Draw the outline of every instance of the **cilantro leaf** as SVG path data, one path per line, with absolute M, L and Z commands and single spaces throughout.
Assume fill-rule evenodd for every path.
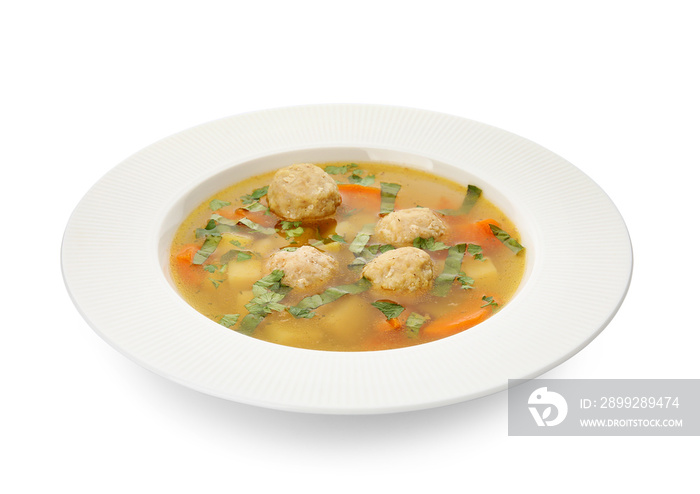
M 449 246 L 441 242 L 436 242 L 434 238 L 432 237 L 425 239 L 426 238 L 416 237 L 413 242 L 413 246 L 420 249 L 432 251 L 444 250 L 449 249 Z
M 221 240 L 221 236 L 214 235 L 207 238 L 202 246 L 198 252 L 193 256 L 192 264 L 200 265 L 208 259 L 211 254 L 215 251 L 219 244 Z
M 448 294 L 451 286 L 456 277 L 461 273 L 460 269 L 464 254 L 466 250 L 466 244 L 462 243 L 453 246 L 448 249 L 447 257 L 445 261 L 443 272 L 436 278 L 432 292 L 433 295 L 444 297 Z
M 492 296 L 483 296 L 481 300 L 486 302 L 486 304 L 482 305 L 480 308 L 488 307 L 489 306 L 493 307 L 493 309 L 499 308 L 499 304 L 494 301 Z
M 441 213 L 447 215 L 463 215 L 468 213 L 473 207 L 482 194 L 482 190 L 478 187 L 473 185 L 468 185 L 467 191 L 464 199 L 461 205 L 458 209 L 451 209 L 437 210 Z
M 472 255 L 475 260 L 479 260 L 483 261 L 484 259 L 482 249 L 482 247 L 476 244 L 468 244 L 467 248 L 467 252 L 471 255 Z
M 347 243 L 344 237 L 336 234 L 332 234 L 329 238 L 333 241 L 336 242 L 343 243 Z
M 413 338 L 418 337 L 420 328 L 421 328 L 428 318 L 420 315 L 420 314 L 414 312 L 409 315 L 406 324 L 406 332 L 407 336 Z
M 464 290 L 472 289 L 475 281 L 474 279 L 468 276 L 462 271 L 460 271 L 456 278 L 457 281 L 462 285 L 460 289 L 466 289 Z
M 324 170 L 327 173 L 332 175 L 339 174 L 343 174 L 347 173 L 351 169 L 359 167 L 355 163 L 345 164 L 347 165 L 338 166 L 330 165 L 325 167 Z
M 398 317 L 405 309 L 404 307 L 400 305 L 390 301 L 379 300 L 370 304 L 382 312 L 388 320 Z
M 348 181 L 352 184 L 356 184 L 364 186 L 371 186 L 375 181 L 375 175 L 369 175 L 365 177 L 361 177 L 362 170 L 355 170 L 352 175 L 348 176 Z
M 250 194 L 248 194 L 241 196 L 241 199 L 244 204 L 247 205 L 261 198 L 267 194 L 269 186 L 265 186 L 260 188 L 256 189 Z
M 226 314 L 219 320 L 219 324 L 220 324 L 228 328 L 229 328 L 234 325 L 238 320 L 240 316 L 240 314 Z
M 516 254 L 525 248 L 517 241 L 513 238 L 506 232 L 501 229 L 495 225 L 489 223 L 489 226 L 493 234 L 507 247 Z
M 229 206 L 231 203 L 227 201 L 223 201 L 218 199 L 213 199 L 209 204 L 209 208 L 213 211 L 215 211 L 222 208 L 222 207 Z
M 398 193 L 401 188 L 401 185 L 393 183 L 380 182 L 381 192 L 381 197 L 380 214 L 386 214 L 390 213 L 394 211 L 394 206 L 396 197 Z
M 296 318 L 307 318 L 309 319 L 314 317 L 316 314 L 307 308 L 300 308 L 293 306 L 288 308 L 288 311 Z

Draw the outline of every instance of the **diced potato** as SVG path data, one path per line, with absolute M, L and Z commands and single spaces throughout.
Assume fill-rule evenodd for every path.
M 249 236 L 241 234 L 235 233 L 223 233 L 222 236 L 222 240 L 220 245 L 224 245 L 228 248 L 235 247 L 246 248 L 253 242 L 253 238 Z
M 367 303 L 360 298 L 347 295 L 331 303 L 316 310 L 317 314 L 313 319 L 318 319 L 318 324 L 323 326 L 327 334 L 331 335 L 335 340 L 350 343 L 356 341 L 360 335 L 358 329 L 366 327 L 369 322 L 368 317 Z
M 467 254 L 464 259 L 461 268 L 469 277 L 473 278 L 476 282 L 496 279 L 498 276 L 498 272 L 494 264 L 488 257 L 483 260 L 476 260 Z
M 251 286 L 262 277 L 262 262 L 257 259 L 250 259 L 239 262 L 230 262 L 227 267 L 228 281 L 237 283 L 239 287 L 241 283 Z
M 333 252 L 337 253 L 341 250 L 342 244 L 339 242 L 332 242 L 327 244 L 320 243 L 314 246 L 316 246 L 321 250 L 327 252 Z
M 357 231 L 357 228 L 349 221 L 342 221 L 336 224 L 335 231 L 338 235 L 344 236 L 351 232 L 353 233 Z
M 308 347 L 317 344 L 323 340 L 323 331 L 319 326 L 304 324 L 283 324 L 274 322 L 268 325 L 264 329 L 264 339 L 271 342 L 283 345 L 298 347 Z

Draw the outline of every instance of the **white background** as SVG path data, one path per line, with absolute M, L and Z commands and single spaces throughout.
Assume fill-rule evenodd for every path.
M 698 437 L 507 437 L 506 393 L 439 409 L 383 416 L 315 416 L 255 408 L 210 397 L 172 383 L 137 366 L 104 343 L 79 316 L 64 287 L 58 262 L 62 233 L 71 212 L 87 189 L 114 165 L 154 141 L 200 123 L 242 112 L 309 103 L 372 103 L 408 106 L 450 113 L 495 125 L 533 140 L 569 160 L 595 180 L 613 199 L 627 222 L 635 252 L 634 276 L 626 301 L 608 328 L 584 350 L 545 376 L 552 378 L 700 378 L 698 306 L 698 183 L 700 121 L 699 30 L 695 2 L 543 2 L 400 2 L 376 1 L 212 2 L 79 2 L 66 0 L 59 2 L 4 2 L 0 10 L 2 171 L 2 279 L 5 289 L 0 356 L 2 391 L 0 447 L 2 492 L 54 492 L 63 486 L 73 492 L 271 492 L 303 487 L 306 492 L 442 492 L 452 490 L 483 492 L 549 492 L 552 485 L 570 491 L 687 492 L 697 486 Z

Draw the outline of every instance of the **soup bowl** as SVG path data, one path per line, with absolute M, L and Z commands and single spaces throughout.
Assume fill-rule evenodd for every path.
M 509 379 L 533 378 L 571 357 L 593 339 L 615 315 L 629 286 L 632 266 L 631 245 L 623 219 L 606 194 L 580 170 L 546 149 L 506 131 L 459 117 L 415 109 L 366 105 L 322 105 L 276 109 L 239 115 L 195 127 L 155 143 L 116 166 L 85 195 L 68 222 L 62 249 L 62 267 L 67 288 L 80 313 L 101 337 L 131 359 L 166 378 L 202 392 L 240 402 L 279 409 L 321 413 L 384 413 L 433 407 L 471 399 L 507 388 Z M 193 309 L 178 294 L 169 273 L 170 246 L 177 227 L 198 204 L 228 185 L 292 163 L 335 161 L 384 162 L 425 170 L 463 184 L 479 185 L 485 196 L 516 223 L 527 251 L 525 275 L 514 298 L 491 318 L 467 331 L 433 342 L 400 349 L 360 352 L 317 351 L 283 346 L 252 338 L 213 322 Z

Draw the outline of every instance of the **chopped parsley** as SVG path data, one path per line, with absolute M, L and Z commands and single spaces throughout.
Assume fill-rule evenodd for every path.
M 427 317 L 422 316 L 419 314 L 414 312 L 409 315 L 406 324 L 406 336 L 413 338 L 418 337 L 420 329 L 426 321 Z
M 219 324 L 220 324 L 228 328 L 236 324 L 240 316 L 240 314 L 226 314 L 219 320 Z
M 343 243 L 347 243 L 344 237 L 336 234 L 333 234 L 329 236 L 329 239 L 335 242 Z
M 249 313 L 242 320 L 238 331 L 250 335 L 260 322 L 269 314 L 274 311 L 280 311 L 285 310 L 287 306 L 280 303 L 291 289 L 291 287 L 282 284 L 281 280 L 284 276 L 283 270 L 275 270 L 254 283 L 252 288 L 254 297 L 245 306 Z
M 359 167 L 354 163 L 350 163 L 345 165 L 339 166 L 329 165 L 324 168 L 325 172 L 332 175 L 339 174 L 343 174 L 347 173 L 351 169 Z
M 418 237 L 413 240 L 413 247 L 425 250 L 433 251 L 444 250 L 449 249 L 449 246 L 441 242 L 438 242 L 432 237 L 426 239 L 424 238 Z
M 348 177 L 348 181 L 352 184 L 356 184 L 364 186 L 371 186 L 375 181 L 375 175 L 367 175 L 366 177 L 362 177 L 363 171 L 361 170 L 354 170 L 352 174 Z
M 235 259 L 236 262 L 240 262 L 248 260 L 253 257 L 253 253 L 250 251 L 245 251 L 232 249 L 227 252 L 221 256 L 221 262 L 229 262 Z
M 244 217 L 238 220 L 238 224 L 239 223 L 246 226 L 252 230 L 256 232 L 262 233 L 268 235 L 276 234 L 276 230 L 273 228 L 265 227 L 257 223 L 256 223 L 249 219 Z
M 290 313 L 296 317 L 313 317 L 314 313 L 311 311 L 321 306 L 332 302 L 347 294 L 357 294 L 368 290 L 371 286 L 371 282 L 364 278 L 362 278 L 355 283 L 348 285 L 343 285 L 329 288 L 320 294 L 309 296 L 304 298 L 295 306 L 290 309 Z
M 207 237 L 204 243 L 198 252 L 193 256 L 192 264 L 200 265 L 206 261 L 209 257 L 217 248 L 221 240 L 221 236 L 216 235 L 212 235 Z
M 382 300 L 371 303 L 371 305 L 378 309 L 385 316 L 387 320 L 396 318 L 406 309 L 402 306 L 394 302 L 383 300 Z
M 447 295 L 453 282 L 461 272 L 461 265 L 466 248 L 466 244 L 462 243 L 453 246 L 449 248 L 443 271 L 440 275 L 436 278 L 432 294 L 438 296 L 443 297 Z
M 482 194 L 482 190 L 478 187 L 473 185 L 468 185 L 467 191 L 464 199 L 461 205 L 458 209 L 451 209 L 437 210 L 441 213 L 447 215 L 460 215 L 467 214 L 473 207 Z
M 222 208 L 222 207 L 229 206 L 231 203 L 227 201 L 223 201 L 218 199 L 213 199 L 209 204 L 209 208 L 213 211 L 215 211 Z
M 281 228 L 282 232 L 286 234 L 286 240 L 291 240 L 304 234 L 304 227 L 301 226 L 302 222 L 300 221 L 293 222 L 287 221 L 281 221 Z
M 483 296 L 481 300 L 487 302 L 479 308 L 482 308 L 490 306 L 494 309 L 498 308 L 499 304 L 494 301 L 492 296 Z
M 266 186 L 256 189 L 250 194 L 247 194 L 240 197 L 244 205 L 250 204 L 258 200 L 267 194 L 268 188 L 270 186 Z
M 516 254 L 525 248 L 517 241 L 513 238 L 506 232 L 501 229 L 495 225 L 489 223 L 489 226 L 493 234 L 507 247 Z
M 362 228 L 357 234 L 351 243 L 348 248 L 352 253 L 357 254 L 361 253 L 364 248 L 367 244 L 374 230 L 374 224 L 365 224 Z
M 380 182 L 381 192 L 381 197 L 380 214 L 386 214 L 390 213 L 394 211 L 394 206 L 396 197 L 398 193 L 401 188 L 401 185 L 393 183 Z
M 474 279 L 468 276 L 462 271 L 460 271 L 456 277 L 455 279 L 461 284 L 461 289 L 466 289 L 464 290 L 472 289 L 475 281 Z
M 474 257 L 472 258 L 474 259 L 483 261 L 484 259 L 482 249 L 482 247 L 476 244 L 468 244 L 467 248 L 467 252 Z

